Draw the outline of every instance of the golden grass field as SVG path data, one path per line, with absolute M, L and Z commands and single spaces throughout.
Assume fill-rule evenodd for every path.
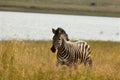
M 91 46 L 92 50 L 92 54 L 93 64 L 92 68 L 86 67 L 82 64 L 80 64 L 76 70 L 74 69 L 72 69 L 72 74 L 70 77 L 68 67 L 64 66 L 62 66 L 60 70 L 57 73 L 56 70 L 56 54 L 53 54 L 50 50 L 51 44 L 52 46 L 51 41 L 26 41 L 14 40 L 11 40 L 7 41 L 0 41 L 0 80 L 120 80 L 120 42 L 102 41 L 87 41 Z

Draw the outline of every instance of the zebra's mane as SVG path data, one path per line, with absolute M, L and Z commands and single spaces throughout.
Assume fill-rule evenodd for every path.
M 64 29 L 59 27 L 59 28 L 56 29 L 55 34 L 64 35 L 64 36 L 68 42 L 69 40 L 68 35 Z

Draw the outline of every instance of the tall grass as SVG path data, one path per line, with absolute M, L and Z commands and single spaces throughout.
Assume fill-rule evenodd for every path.
M 88 41 L 92 48 L 92 51 L 93 67 L 91 68 L 86 67 L 82 64 L 79 65 L 77 70 L 72 69 L 72 74 L 73 75 L 69 76 L 69 68 L 66 66 L 62 66 L 60 70 L 57 73 L 56 70 L 56 54 L 51 53 L 50 49 L 51 45 L 51 41 L 23 41 L 15 40 L 12 40 L 8 41 L 0 41 L 0 80 L 119 80 L 120 78 L 120 42 L 113 42 L 107 41 L 109 42 L 95 41 Z

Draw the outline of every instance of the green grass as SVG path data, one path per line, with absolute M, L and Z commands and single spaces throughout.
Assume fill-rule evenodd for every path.
M 102 41 L 87 41 L 91 46 L 92 50 L 92 54 L 91 54 L 93 61 L 93 66 L 91 69 L 87 67 L 86 67 L 82 64 L 79 65 L 77 70 L 73 69 L 72 70 L 72 74 L 73 75 L 69 76 L 69 68 L 65 66 L 62 66 L 60 70 L 57 73 L 56 70 L 56 54 L 53 54 L 50 50 L 51 44 L 52 46 L 51 41 L 23 41 L 15 40 L 12 40 L 8 41 L 0 41 L 0 80 L 120 80 L 120 42 Z
M 0 10 L 15 11 L 32 12 L 38 12 L 47 13 L 51 13 L 68 14 L 85 15 L 102 16 L 109 16 L 120 17 L 120 1 L 118 0 L 0 0 Z M 96 3 L 96 6 L 91 6 L 91 3 L 94 2 Z

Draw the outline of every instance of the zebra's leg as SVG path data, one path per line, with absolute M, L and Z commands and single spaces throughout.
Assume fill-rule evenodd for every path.
M 86 69 L 84 71 L 85 75 L 87 72 L 87 74 L 91 71 L 92 67 L 92 59 L 89 57 L 87 57 L 83 62 L 85 66 Z
M 58 72 L 61 66 L 61 65 L 58 61 L 56 65 L 57 67 L 56 72 Z
M 76 62 L 74 65 L 74 69 L 77 70 L 78 66 L 78 64 Z
M 92 61 L 91 56 L 88 60 L 88 63 L 91 68 L 92 66 Z
M 92 61 L 91 57 L 87 57 L 85 61 L 84 60 L 84 65 L 88 64 L 91 68 L 92 66 Z
M 69 65 L 69 75 L 71 78 L 72 74 L 72 65 Z

